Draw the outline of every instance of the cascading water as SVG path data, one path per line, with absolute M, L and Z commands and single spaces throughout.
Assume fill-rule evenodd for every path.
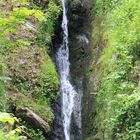
M 70 133 L 71 127 L 72 113 L 73 113 L 77 124 L 76 124 L 80 130 L 81 126 L 81 111 L 79 106 L 80 106 L 81 101 L 80 97 L 72 85 L 70 81 L 70 68 L 69 55 L 68 38 L 68 27 L 67 10 L 67 0 L 62 0 L 63 12 L 62 26 L 63 34 L 63 38 L 62 43 L 56 54 L 56 61 L 59 73 L 60 74 L 61 88 L 62 106 L 63 124 L 65 140 L 70 140 L 71 138 Z M 78 100 L 79 104 L 76 103 Z

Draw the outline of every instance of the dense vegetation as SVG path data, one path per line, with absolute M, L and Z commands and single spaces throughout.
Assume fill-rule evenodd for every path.
M 61 9 L 59 5 L 59 1 L 51 0 L 47 1 L 43 0 L 0 0 L 0 140 L 22 140 L 20 139 L 42 140 L 46 139 L 40 128 L 36 128 L 26 119 L 22 118 L 22 114 L 18 115 L 20 108 L 27 108 L 44 120 L 48 125 L 47 131 L 50 131 L 50 127 L 54 118 L 54 115 L 51 106 L 53 102 L 59 95 L 59 79 L 53 62 L 50 56 L 51 48 L 51 41 L 54 34 L 54 29 L 55 25 L 58 21 L 59 14 L 61 13 Z M 140 140 L 140 47 L 139 49 L 140 41 L 140 16 L 140 4 L 139 0 L 96 0 L 92 13 L 94 17 L 93 22 L 92 40 L 91 45 L 92 51 L 90 68 L 87 74 L 90 78 L 92 87 L 89 91 L 93 91 L 90 96 L 95 96 L 96 100 L 92 115 L 90 117 L 87 123 L 87 130 L 90 135 L 89 140 Z M 73 0 L 73 5 L 82 4 L 81 0 Z
M 140 4 L 138 0 L 97 0 L 94 9 L 94 13 L 96 13 L 93 24 L 93 44 L 94 48 L 93 53 L 93 58 L 96 62 L 90 69 L 91 73 L 95 78 L 94 84 L 96 89 L 96 98 L 97 102 L 96 109 L 96 114 L 91 127 L 91 131 L 96 131 L 97 133 L 95 137 L 88 138 L 92 140 L 97 138 L 107 140 L 140 140 L 140 76 L 139 78 L 140 70 L 140 47 L 139 49 L 140 41 L 140 26 L 139 21 L 140 9 L 139 11 Z
M 38 128 L 33 129 L 32 124 L 31 127 L 26 119 L 26 121 L 13 117 L 19 109 L 24 107 L 28 108 L 34 112 L 47 122 L 50 126 L 54 118 L 53 112 L 51 108 L 52 101 L 58 97 L 59 83 L 58 76 L 54 65 L 49 55 L 51 43 L 51 39 L 53 35 L 54 30 L 54 26 L 61 11 L 61 9 L 53 0 L 46 3 L 30 0 L 9 0 L 11 1 L 0 0 L 0 112 L 1 110 L 0 117 L 0 140 L 6 139 L 11 140 L 17 140 L 21 139 L 21 134 L 29 138 L 27 139 L 41 140 L 45 139 L 40 130 L 37 130 Z

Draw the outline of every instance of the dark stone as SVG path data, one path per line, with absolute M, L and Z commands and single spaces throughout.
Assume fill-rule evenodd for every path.
M 62 122 L 62 118 L 61 115 L 62 117 L 61 112 L 61 99 L 60 98 L 54 102 L 53 107 L 55 118 L 55 119 L 52 126 L 53 126 L 52 129 L 52 133 L 51 131 L 50 138 L 48 139 L 53 140 L 64 140 L 63 126 Z
M 76 87 L 76 89 L 79 89 L 83 91 L 84 95 L 83 94 L 82 112 L 82 116 L 83 126 L 82 130 L 83 136 L 80 136 L 76 126 L 74 118 L 72 118 L 72 121 L 71 140 L 80 140 L 85 139 L 86 135 L 87 135 L 86 128 L 88 127 L 87 123 L 89 123 L 89 118 L 93 113 L 90 108 L 93 108 L 94 103 L 94 97 L 89 94 L 88 85 L 88 78 L 86 74 L 88 70 L 90 64 L 89 60 L 90 62 L 89 56 L 91 52 L 90 47 L 90 42 L 92 27 L 92 18 L 91 14 L 94 1 L 95 0 L 88 0 L 90 1 L 84 0 L 70 0 L 68 6 L 69 6 L 68 10 L 69 30 L 69 44 L 70 52 L 71 72 L 71 81 Z M 64 140 L 63 128 L 62 124 L 61 109 L 61 101 L 60 99 L 55 102 L 53 106 L 56 118 L 53 124 L 53 130 L 51 134 L 51 140 Z M 59 19 L 56 29 L 55 34 L 53 41 L 53 49 L 54 55 L 62 41 L 62 32 L 61 25 L 62 15 Z M 80 81 L 83 84 L 79 84 Z

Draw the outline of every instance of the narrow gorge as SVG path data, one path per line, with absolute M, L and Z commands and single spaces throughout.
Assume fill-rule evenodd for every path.
M 140 46 L 140 27 L 139 20 L 140 11 L 139 9 L 140 5 L 139 0 L 0 0 L 0 140 L 140 140 Z
M 82 95 L 87 92 L 85 83 L 87 82 L 85 74 L 87 70 L 89 61 L 88 54 L 89 56 L 89 49 L 91 33 L 90 31 L 92 16 L 90 15 L 91 11 L 90 8 L 93 4 L 93 1 L 88 2 L 84 1 L 79 2 L 75 1 L 63 0 L 62 5 L 63 8 L 62 21 L 58 24 L 62 24 L 61 26 L 59 25 L 54 39 L 54 53 L 57 67 L 60 75 L 61 87 L 60 91 L 61 95 L 54 105 L 56 113 L 56 119 L 54 125 L 54 131 L 52 134 L 51 139 L 54 140 L 64 139 L 69 140 L 81 140 L 83 136 L 82 120 L 82 113 L 84 116 L 84 112 L 82 110 L 83 98 L 87 97 Z
M 62 110 L 62 118 L 64 133 L 64 139 L 69 140 L 71 139 L 71 130 L 72 114 L 74 114 L 75 120 L 77 122 L 76 126 L 77 125 L 80 132 L 81 127 L 81 98 L 76 91 L 70 81 L 71 76 L 70 75 L 70 71 L 69 52 L 69 41 L 68 23 L 67 14 L 68 6 L 67 8 L 68 2 L 65 0 L 63 1 L 62 2 L 63 11 L 62 24 L 62 43 L 60 44 L 60 48 L 57 50 L 56 55 L 56 65 L 57 65 L 60 76 L 61 87 L 60 88 L 61 98 Z M 73 139 L 75 139 L 74 137 L 73 135 Z M 79 100 L 75 99 L 78 98 Z

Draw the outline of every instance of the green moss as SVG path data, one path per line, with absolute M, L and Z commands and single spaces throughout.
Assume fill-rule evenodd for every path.
M 8 140 L 19 140 L 19 138 L 22 138 L 16 134 L 14 134 L 11 132 L 12 133 L 7 133 L 2 130 L 0 130 L 0 136 L 1 140 L 4 140 L 8 138 Z
M 59 91 L 58 93 L 59 89 L 59 83 L 58 74 L 56 73 L 56 69 L 52 61 L 49 56 L 45 56 L 44 60 L 42 62 L 41 66 L 41 70 L 38 75 L 38 85 L 39 85 L 37 93 L 38 94 L 37 97 L 39 96 L 43 96 L 47 98 L 50 101 L 52 101 L 56 99 L 58 95 Z
M 54 117 L 51 108 L 51 103 L 58 97 L 59 93 L 59 81 L 55 66 L 51 59 L 45 51 L 45 49 L 41 49 L 37 47 L 34 47 L 34 52 L 32 51 L 33 47 L 29 48 L 25 48 L 16 53 L 16 57 L 14 53 L 13 57 L 13 61 L 11 59 L 12 67 L 10 63 L 9 68 L 12 81 L 11 85 L 12 87 L 10 95 L 10 99 L 11 97 L 13 101 L 13 103 L 16 102 L 16 106 L 19 107 L 28 107 L 49 122 L 51 122 L 52 121 Z M 21 62 L 20 58 L 23 57 L 24 55 L 24 66 Z M 18 96 L 16 98 L 12 95 Z M 14 82 L 14 86 L 12 85 Z
M 40 21 L 44 21 L 45 20 L 45 16 L 43 12 L 41 10 L 31 9 L 25 7 L 21 7 L 19 8 L 14 8 L 12 13 L 11 17 L 14 18 L 18 19 L 22 21 L 26 21 L 29 17 L 34 17 L 38 19 Z
M 15 102 L 17 107 L 28 107 L 46 120 L 50 123 L 51 123 L 54 118 L 54 116 L 51 107 L 51 103 L 58 97 L 59 93 L 59 82 L 58 75 L 56 71 L 55 66 L 51 59 L 50 58 L 47 54 L 48 53 L 45 53 L 41 55 L 45 57 L 43 57 L 40 65 L 41 65 L 40 69 L 36 76 L 35 77 L 35 81 L 37 81 L 37 83 L 32 85 L 29 81 L 19 85 L 19 86 L 23 88 L 19 88 L 18 86 L 19 92 L 20 90 L 22 94 L 16 94 L 14 98 L 14 96 L 12 96 L 12 100 Z M 32 86 L 31 93 L 28 93 L 29 87 Z M 29 84 L 27 87 L 25 86 L 28 84 Z M 22 95 L 23 94 L 25 95 Z
M 13 103 L 14 100 L 14 102 L 17 107 L 18 110 L 18 108 L 27 107 L 32 110 L 40 116 L 49 123 L 51 123 L 54 117 L 53 112 L 52 114 L 52 110 L 47 101 L 45 101 L 45 98 L 39 99 L 35 99 L 31 96 L 26 96 L 22 94 L 15 94 L 15 95 L 11 97 Z

